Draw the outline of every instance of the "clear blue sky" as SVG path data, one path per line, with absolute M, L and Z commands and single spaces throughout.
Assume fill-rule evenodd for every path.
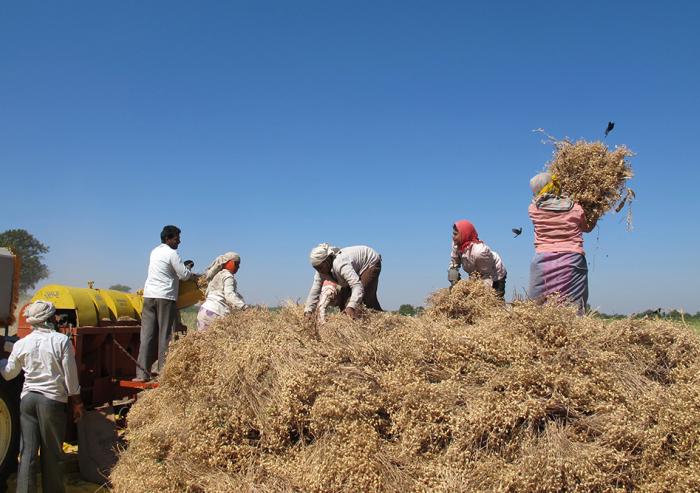
M 25 228 L 49 246 L 50 282 L 78 285 L 123 283 L 136 288 L 143 285 L 149 255 L 164 224 L 174 223 L 183 229 L 180 253 L 202 268 L 216 255 L 233 248 L 243 256 L 238 287 L 249 302 L 274 304 L 286 299 L 303 299 L 313 278 L 307 251 L 321 240 L 338 245 L 369 244 L 384 256 L 379 300 L 390 309 L 402 303 L 423 304 L 426 294 L 446 284 L 452 222 L 463 217 L 473 220 L 482 238 L 502 255 L 508 269 L 508 293 L 525 290 L 533 247 L 532 227 L 527 216 L 529 178 L 543 167 L 551 152 L 531 130 L 540 126 L 556 136 L 600 138 L 609 119 L 617 124 L 607 141 L 634 149 L 635 231 L 628 233 L 620 216 L 606 216 L 597 231 L 586 236 L 592 305 L 608 312 L 629 312 L 654 307 L 700 310 L 698 151 L 700 103 L 700 4 L 696 2 L 552 2 L 304 1 L 191 2 L 165 1 L 3 2 L 0 6 L 0 159 L 3 186 L 0 229 Z M 514 240 L 510 230 L 521 225 L 525 233 Z

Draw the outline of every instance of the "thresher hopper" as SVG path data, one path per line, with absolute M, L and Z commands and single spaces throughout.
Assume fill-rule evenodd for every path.
M 150 383 L 132 382 L 136 374 L 137 360 L 140 342 L 140 324 L 143 299 L 141 295 L 105 289 L 81 288 L 53 284 L 42 287 L 33 295 L 32 302 L 41 299 L 54 303 L 60 331 L 68 335 L 74 344 L 83 401 L 88 409 L 133 398 L 138 391 L 154 386 Z M 181 309 L 200 301 L 201 293 L 193 281 L 180 282 L 180 294 L 176 306 Z M 31 327 L 21 313 L 17 336 L 23 337 L 31 331 Z

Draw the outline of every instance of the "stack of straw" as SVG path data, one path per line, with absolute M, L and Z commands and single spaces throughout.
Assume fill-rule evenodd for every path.
M 618 146 L 611 150 L 602 141 L 591 142 L 580 140 L 573 142 L 567 139 L 560 140 L 547 136 L 554 148 L 552 160 L 547 163 L 547 170 L 556 175 L 561 186 L 562 191 L 582 206 L 589 222 L 597 222 L 602 216 L 613 208 L 618 212 L 627 204 L 629 206 L 635 193 L 627 186 L 627 182 L 633 175 L 629 160 L 635 154 L 625 146 Z M 631 210 L 628 206 L 627 226 L 631 228 Z
M 173 346 L 158 389 L 146 391 L 129 413 L 128 445 L 111 476 L 115 492 L 187 492 L 276 491 L 322 492 L 499 491 L 519 492 L 700 491 L 700 339 L 686 327 L 657 320 L 625 320 L 609 323 L 590 317 L 577 317 L 574 309 L 550 304 L 517 303 L 509 310 L 479 295 L 481 282 L 461 281 L 451 293 L 441 292 L 423 316 L 413 317 L 374 312 L 355 322 L 338 313 L 319 328 L 305 322 L 301 307 L 291 306 L 277 312 L 256 309 L 235 312 L 206 332 L 189 334 Z

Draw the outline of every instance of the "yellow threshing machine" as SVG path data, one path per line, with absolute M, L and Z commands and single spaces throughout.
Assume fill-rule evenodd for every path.
M 105 289 L 71 287 L 53 284 L 42 287 L 32 297 L 32 302 L 40 299 L 52 302 L 55 306 L 60 330 L 70 336 L 74 344 L 83 400 L 88 408 L 127 398 L 149 385 L 130 381 L 135 375 L 140 339 L 140 323 L 143 300 L 141 295 Z M 180 282 L 180 290 L 177 307 L 181 309 L 193 305 L 203 298 L 194 281 Z M 31 327 L 21 313 L 17 334 L 21 339 L 31 331 Z
M 88 410 L 106 406 L 127 405 L 135 399 L 137 393 L 145 388 L 152 388 L 157 384 L 132 382 L 132 378 L 136 375 L 137 360 L 140 342 L 140 324 L 143 299 L 141 295 L 105 289 L 95 289 L 90 282 L 89 287 L 81 288 L 54 284 L 45 286 L 34 293 L 31 302 L 42 299 L 55 304 L 59 330 L 70 337 L 74 345 L 83 401 Z M 17 396 L 10 395 L 8 399 L 8 430 L 3 429 L 2 408 L 0 404 L 0 432 L 9 437 L 5 456 L 16 457 L 16 429 L 12 429 L 17 422 L 19 386 L 14 386 Z M 193 280 L 180 283 L 177 307 L 181 310 L 202 300 L 202 294 Z M 24 306 L 20 311 L 17 334 L 20 339 L 32 331 L 23 314 Z M 0 437 L 0 446 L 4 441 Z

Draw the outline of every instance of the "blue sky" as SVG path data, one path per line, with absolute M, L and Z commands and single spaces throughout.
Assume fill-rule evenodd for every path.
M 379 299 L 389 309 L 403 303 L 422 304 L 428 293 L 446 284 L 452 222 L 463 217 L 474 221 L 482 239 L 502 255 L 508 270 L 508 294 L 525 290 L 533 248 L 532 228 L 527 215 L 529 177 L 542 168 L 552 152 L 531 130 L 543 126 L 551 135 L 599 139 L 609 119 L 617 122 L 608 143 L 629 145 L 634 151 L 634 232 L 627 232 L 621 215 L 608 215 L 586 239 L 592 305 L 608 312 L 629 312 L 658 307 L 700 311 L 698 160 L 700 63 L 700 5 L 696 2 L 536 2 L 318 1 L 175 2 L 3 2 L 0 6 L 0 164 L 4 183 L 0 230 L 24 227 L 49 246 L 50 282 L 82 286 L 90 279 L 100 286 L 118 283 L 142 287 L 149 255 L 164 224 L 175 223 L 183 229 L 180 253 L 202 268 L 216 255 L 233 248 L 243 256 L 238 287 L 249 302 L 271 304 L 305 298 L 313 273 L 307 259 L 309 249 L 322 240 L 338 245 L 369 244 L 384 256 Z M 512 239 L 511 228 L 523 226 L 523 235 Z

